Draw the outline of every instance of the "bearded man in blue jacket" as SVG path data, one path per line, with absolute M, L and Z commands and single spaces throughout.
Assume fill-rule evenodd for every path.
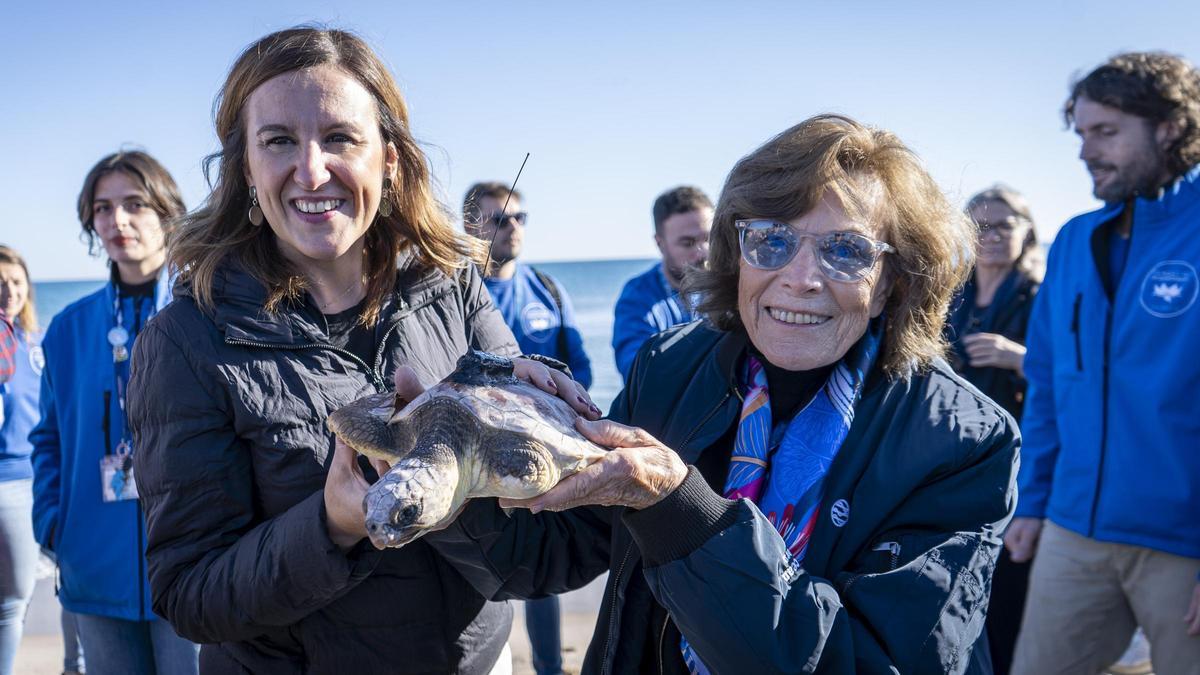
M 1029 384 L 1022 428 L 1024 439 L 1019 481 L 1020 501 L 1005 539 L 1014 559 L 1035 559 L 1013 673 L 1095 673 L 1117 660 L 1138 624 L 1147 632 L 1157 673 L 1200 673 L 1200 410 L 1196 397 L 1200 379 L 1200 309 L 1197 271 L 1200 262 L 1200 71 L 1179 57 L 1160 53 L 1129 53 L 1116 56 L 1075 84 L 1063 112 L 1081 140 L 1081 156 L 1093 180 L 1093 194 L 1106 203 L 1101 209 L 1074 218 L 1063 227 L 1050 251 L 1047 275 L 1031 315 L 1024 367 Z

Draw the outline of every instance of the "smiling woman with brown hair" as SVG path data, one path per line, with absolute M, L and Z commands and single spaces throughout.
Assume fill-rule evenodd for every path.
M 345 31 L 298 28 L 269 34 L 245 50 L 234 65 L 219 96 L 216 123 L 222 149 L 211 158 L 218 168 L 209 202 L 183 221 L 171 256 L 181 270 L 176 299 L 139 339 L 130 391 L 130 416 L 139 448 L 135 464 L 147 516 L 147 559 L 154 606 L 182 635 L 200 642 L 203 672 L 488 672 L 502 659 L 512 615 L 506 604 L 485 601 L 421 540 L 399 550 L 376 551 L 366 539 L 362 499 L 377 470 L 334 439 L 323 423 L 330 412 L 367 394 L 385 390 L 396 372 L 412 372 L 428 385 L 451 372 L 459 355 L 472 348 L 515 356 L 514 338 L 493 306 L 472 261 L 478 248 L 451 227 L 445 211 L 433 198 L 425 158 L 410 134 L 406 106 L 390 73 L 366 43 Z M 516 372 L 594 417 L 586 393 L 564 374 L 518 358 Z

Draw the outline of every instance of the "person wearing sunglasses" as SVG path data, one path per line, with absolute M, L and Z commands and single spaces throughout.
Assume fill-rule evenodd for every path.
M 1013 511 L 1018 431 L 1010 415 L 955 374 L 942 357 L 946 348 L 942 330 L 950 298 L 973 264 L 973 226 L 946 199 L 914 154 L 895 135 L 840 116 L 822 114 L 788 129 L 739 161 L 729 175 L 716 207 L 707 267 L 688 276 L 684 291 L 698 293 L 701 321 L 674 328 L 646 342 L 607 420 L 577 422 L 579 431 L 611 452 L 541 496 L 526 500 L 473 500 L 451 526 L 426 538 L 487 597 L 516 597 L 573 588 L 608 570 L 607 588 L 583 669 L 584 673 L 917 672 L 991 672 L 983 635 L 990 583 L 1001 534 Z
M 591 364 L 583 345 L 582 335 L 577 326 L 570 297 L 555 278 L 534 267 L 517 263 L 522 247 L 528 214 L 523 209 L 523 195 L 501 182 L 479 182 L 468 188 L 463 203 L 464 228 L 467 233 L 480 239 L 489 251 L 489 268 L 485 271 L 484 282 L 497 309 L 513 333 L 523 353 L 547 356 L 565 364 L 580 385 L 588 389 L 592 382 Z M 561 610 L 558 596 L 551 595 L 525 602 L 525 624 L 530 642 L 532 662 L 536 675 L 562 675 Z
M 1005 185 L 995 185 L 974 195 L 967 203 L 966 213 L 978 227 L 977 258 L 974 272 L 952 301 L 945 332 L 952 349 L 948 358 L 955 370 L 1020 422 L 1026 386 L 1022 367 L 1025 337 L 1033 302 L 1040 285 L 1044 264 L 1028 202 L 1022 194 Z M 1015 563 L 1005 550 L 998 559 L 993 584 L 993 593 L 986 624 L 990 652 L 995 673 L 1003 675 L 1009 672 L 1028 587 L 1029 562 Z

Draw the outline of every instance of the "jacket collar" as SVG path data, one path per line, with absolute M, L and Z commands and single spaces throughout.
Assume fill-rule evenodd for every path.
M 169 263 L 163 265 L 158 272 L 155 283 L 154 300 L 154 312 L 156 313 L 172 301 L 173 297 L 173 288 L 178 274 Z M 112 306 L 117 297 L 118 281 L 118 273 L 116 264 L 110 261 L 110 275 L 109 282 L 105 288 L 108 306 Z
M 324 317 L 308 294 L 287 306 L 283 312 L 271 314 L 264 310 L 267 298 L 267 288 L 235 260 L 227 259 L 214 273 L 213 294 L 214 309 L 211 314 L 215 326 L 228 339 L 284 346 L 292 346 L 327 341 L 327 330 Z M 390 325 L 413 309 L 424 305 L 452 290 L 451 280 L 439 272 L 424 266 L 411 255 L 404 255 L 400 261 L 395 289 L 383 307 L 381 326 Z M 176 286 L 176 295 L 195 298 L 189 283 L 185 281 Z

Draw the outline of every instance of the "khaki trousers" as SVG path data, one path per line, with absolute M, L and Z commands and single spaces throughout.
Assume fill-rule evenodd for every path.
M 1156 675 L 1200 675 L 1200 636 L 1188 636 L 1183 619 L 1200 571 L 1200 559 L 1187 558 L 1141 547 L 1095 541 L 1046 521 L 1033 562 L 1027 602 L 1012 668 L 1013 675 L 1092 675 L 1101 672 L 1120 658 L 1139 624 L 1144 630 L 1151 645 L 1151 655 Z

